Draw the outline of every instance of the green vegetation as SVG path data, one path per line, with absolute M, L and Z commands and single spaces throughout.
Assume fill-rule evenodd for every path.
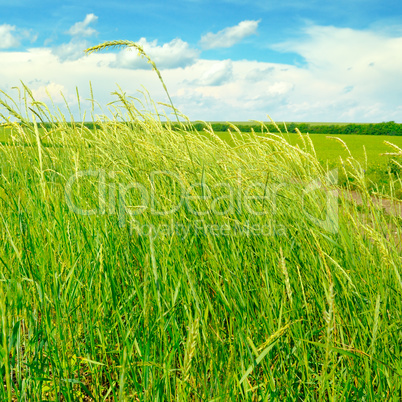
M 347 184 L 354 189 L 354 179 L 346 176 L 342 169 L 348 164 L 349 152 L 359 162 L 363 169 L 367 187 L 374 193 L 390 194 L 391 189 L 395 190 L 393 194 L 402 199 L 402 194 L 400 178 L 402 158 L 402 137 L 379 136 L 343 135 L 328 136 L 320 134 L 311 134 L 310 137 L 314 145 L 318 158 L 324 166 L 340 169 L 339 184 Z M 287 138 L 292 145 L 301 145 L 300 138 L 296 135 L 289 135 Z
M 402 396 L 402 339 L 401 218 L 387 213 L 372 200 L 362 164 L 352 156 L 345 162 L 346 187 L 352 178 L 364 202 L 357 206 L 336 183 L 336 171 L 329 172 L 316 156 L 310 136 L 299 134 L 298 147 L 289 142 L 285 134 L 243 135 L 235 129 L 231 145 L 213 132 L 197 132 L 189 122 L 178 129 L 162 123 L 156 115 L 140 113 L 135 103 L 120 92 L 112 110 L 113 120 L 94 118 L 94 129 L 55 117 L 45 104 L 35 102 L 26 90 L 25 103 L 33 109 L 24 114 L 8 99 L 1 104 L 10 115 L 18 116 L 19 123 L 6 124 L 11 141 L 0 145 L 0 365 L 4 386 L 0 388 L 0 400 L 58 400 L 63 401 L 108 400 L 252 401 L 265 400 L 399 400 Z M 50 127 L 38 126 L 40 121 L 54 121 Z
M 310 134 L 309 137 L 312 141 L 317 158 L 325 169 L 339 168 L 339 184 L 355 189 L 353 177 L 345 175 L 344 169 L 348 164 L 347 160 L 351 154 L 362 167 L 367 187 L 371 192 L 384 194 L 385 195 L 390 194 L 391 189 L 395 190 L 393 194 L 401 200 L 402 196 L 400 177 L 402 166 L 402 137 L 380 136 L 342 135 L 336 135 Z M 214 132 L 220 138 L 232 146 L 235 146 L 234 139 L 245 138 L 253 138 L 248 133 L 238 132 L 231 127 L 225 132 Z M 273 132 L 278 134 L 285 139 L 292 145 L 302 147 L 304 141 L 300 135 L 285 132 L 280 134 L 277 127 Z M 239 132 L 243 126 L 239 126 Z M 205 132 L 208 136 L 208 128 Z
M 279 129 L 282 132 L 296 133 L 296 129 L 305 133 L 318 134 L 357 135 L 375 135 L 402 136 L 402 125 L 391 121 L 389 122 L 365 124 L 349 123 L 296 123 L 292 122 L 288 123 L 271 123 L 261 122 L 262 123 L 237 122 L 233 123 L 244 133 L 253 131 L 257 133 L 266 132 L 273 132 Z M 215 132 L 224 132 L 231 128 L 230 123 L 218 122 L 211 122 L 209 124 Z M 208 123 L 199 122 L 195 122 L 194 127 L 200 131 L 207 127 Z

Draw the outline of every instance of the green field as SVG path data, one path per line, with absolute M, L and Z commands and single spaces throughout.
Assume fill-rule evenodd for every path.
M 367 156 L 367 166 L 378 165 L 386 165 L 391 157 L 384 155 L 380 155 L 385 153 L 396 152 L 391 146 L 384 143 L 389 142 L 401 148 L 402 148 L 402 137 L 385 135 L 379 136 L 353 135 L 346 135 L 334 134 L 330 135 L 324 134 L 309 134 L 314 146 L 318 159 L 323 162 L 338 163 L 341 156 L 344 160 L 350 155 L 341 143 L 327 137 L 333 137 L 340 138 L 348 147 L 352 156 L 365 165 L 366 158 L 365 153 Z M 302 146 L 303 142 L 297 134 L 284 133 L 282 136 L 291 144 Z M 216 132 L 220 137 L 229 143 L 234 144 L 229 134 L 221 132 Z M 239 128 L 241 131 L 241 124 Z
M 340 161 L 339 156 L 345 161 L 349 155 L 348 151 L 344 147 L 341 143 L 327 137 L 336 137 L 341 139 L 348 147 L 352 156 L 356 159 L 366 168 L 377 165 L 387 165 L 391 156 L 381 154 L 397 152 L 390 146 L 384 142 L 388 142 L 402 148 L 402 137 L 388 136 L 373 136 L 351 135 L 333 135 L 329 136 L 324 134 L 310 134 L 313 143 L 317 154 L 318 159 L 324 162 L 337 163 Z M 284 135 L 289 141 L 293 145 L 297 144 L 302 145 L 299 138 L 296 134 Z
M 400 151 L 389 144 L 392 144 L 402 149 L 402 137 L 382 135 L 374 136 L 365 135 L 309 134 L 317 158 L 323 166 L 329 169 L 338 167 L 340 176 L 341 184 L 349 186 L 354 189 L 353 181 L 347 180 L 343 168 L 349 169 L 348 158 L 353 158 L 354 162 L 359 164 L 363 170 L 366 179 L 366 183 L 370 190 L 384 194 L 390 194 L 390 185 L 395 187 L 397 192 L 393 194 L 402 199 L 401 184 L 399 178 L 399 174 L 402 170 L 402 166 L 397 165 L 402 163 L 402 154 L 398 155 L 384 155 L 388 153 L 398 154 Z M 220 132 L 214 133 L 233 147 L 237 138 L 254 138 L 248 133 L 240 134 L 233 130 L 231 134 L 224 132 Z M 274 133 L 287 141 L 294 146 L 305 147 L 307 143 L 307 139 L 302 140 L 299 135 L 291 133 Z M 241 123 L 238 128 L 241 132 Z M 334 138 L 341 139 L 342 143 Z M 313 152 L 310 146 L 308 151 Z M 396 160 L 397 163 L 392 162 Z

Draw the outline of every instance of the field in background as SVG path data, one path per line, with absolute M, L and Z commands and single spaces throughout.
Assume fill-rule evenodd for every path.
M 402 137 L 392 136 L 385 136 L 339 135 L 335 134 L 330 136 L 325 134 L 309 134 L 314 144 L 317 156 L 322 162 L 337 163 L 340 161 L 340 157 L 345 161 L 350 155 L 341 143 L 327 137 L 336 137 L 341 139 L 348 147 L 352 156 L 360 162 L 365 169 L 371 166 L 380 165 L 384 166 L 388 165 L 390 157 L 382 154 L 395 152 L 395 150 L 384 142 L 389 142 L 402 148 Z M 289 134 L 287 138 L 291 144 L 297 144 L 301 145 L 301 139 L 295 134 Z
M 362 166 L 368 187 L 373 191 L 388 195 L 390 191 L 391 182 L 396 190 L 395 194 L 397 198 L 402 199 L 402 187 L 399 176 L 402 171 L 402 154 L 398 156 L 384 155 L 388 153 L 396 153 L 400 152 L 385 142 L 393 144 L 402 149 L 402 136 L 372 135 L 356 135 L 350 134 L 346 135 L 338 134 L 309 134 L 314 146 L 317 158 L 324 167 L 329 168 L 338 168 L 340 175 L 339 180 L 342 185 L 349 185 L 354 190 L 353 178 L 347 179 L 343 169 L 347 163 L 347 158 L 351 156 Z M 219 137 L 232 146 L 235 146 L 233 139 L 243 137 L 245 138 L 252 137 L 248 132 L 241 135 L 232 129 L 232 134 L 225 132 L 215 132 Z M 291 144 L 295 146 L 303 147 L 303 142 L 298 134 L 286 133 L 280 134 Z M 334 137 L 338 138 L 345 143 L 348 149 L 339 141 L 337 141 Z M 241 123 L 238 128 L 241 130 Z
M 328 161 L 330 164 L 339 162 L 339 157 L 342 157 L 344 161 L 349 155 L 348 151 L 344 148 L 342 144 L 333 139 L 327 137 L 335 137 L 339 138 L 346 143 L 353 157 L 360 161 L 364 165 L 366 164 L 365 159 L 365 153 L 366 151 L 368 165 L 387 165 L 389 161 L 390 157 L 382 154 L 386 153 L 395 152 L 395 150 L 384 142 L 385 141 L 392 143 L 402 148 L 402 137 L 396 136 L 389 136 L 385 135 L 377 136 L 355 135 L 344 135 L 343 134 L 309 134 L 314 144 L 318 159 L 325 163 Z M 283 137 L 289 141 L 292 145 L 302 145 L 302 142 L 297 134 L 291 133 L 284 133 Z M 224 140 L 233 145 L 232 137 L 226 132 L 215 132 Z M 234 136 L 238 135 L 232 130 Z M 239 128 L 241 131 L 241 124 Z

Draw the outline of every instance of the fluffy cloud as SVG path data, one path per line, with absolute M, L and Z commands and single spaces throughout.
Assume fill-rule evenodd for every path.
M 219 86 L 225 83 L 230 82 L 233 78 L 233 64 L 231 60 L 226 60 L 222 61 L 217 61 L 211 65 L 207 62 L 205 70 L 201 75 L 200 78 L 192 81 L 193 84 L 203 86 Z
M 32 89 L 33 97 L 34 95 L 35 100 L 45 102 L 49 101 L 50 99 L 54 102 L 59 103 L 63 103 L 63 94 L 65 97 L 68 93 L 67 89 L 63 85 L 51 82 L 44 85 L 41 85 L 35 89 Z
M 14 47 L 18 47 L 20 43 L 19 41 L 14 34 L 16 28 L 17 27 L 6 24 L 2 25 L 0 25 L 0 47 L 1 49 L 5 49 Z
M 226 28 L 216 33 L 208 33 L 202 36 L 200 41 L 200 45 L 205 49 L 224 48 L 228 48 L 234 45 L 244 39 L 245 37 L 256 34 L 258 26 L 260 20 L 257 21 L 253 20 L 246 20 L 241 22 L 235 26 Z
M 119 84 L 128 94 L 139 96 L 137 91 L 144 87 L 149 91 L 154 100 L 167 102 L 166 95 L 154 72 L 150 70 L 138 70 L 134 75 L 132 70 L 111 68 L 109 67 L 115 56 L 113 53 L 98 53 L 75 60 L 67 60 L 62 62 L 49 48 L 33 48 L 23 52 L 1 52 L 2 62 L 2 73 L 0 77 L 0 86 L 6 93 L 17 97 L 18 93 L 13 87 L 21 87 L 21 80 L 32 90 L 36 99 L 46 102 L 52 110 L 51 102 L 48 97 L 49 93 L 57 107 L 68 116 L 69 112 L 65 108 L 65 103 L 60 93 L 61 90 L 76 120 L 81 120 L 85 118 L 80 115 L 77 99 L 76 88 L 79 92 L 82 112 L 86 111 L 88 116 L 91 110 L 91 101 L 87 100 L 91 97 L 90 85 L 91 85 L 96 103 L 95 114 L 101 115 L 108 114 L 108 103 L 117 99 L 110 94 L 117 90 Z M 165 80 L 170 90 L 170 82 Z
M 177 92 L 173 93 L 173 100 L 181 110 L 186 113 L 186 109 L 192 110 L 191 118 L 210 120 L 231 120 L 266 119 L 266 113 L 274 114 L 284 106 L 294 90 L 294 85 L 284 71 L 284 66 L 271 63 L 266 63 L 251 61 L 224 61 L 200 60 L 194 65 L 184 71 L 183 76 L 198 76 L 205 79 L 179 83 Z M 213 78 L 219 77 L 223 80 L 217 85 L 212 85 L 216 80 L 207 81 L 209 77 Z M 265 79 L 261 77 L 261 72 L 269 72 Z M 208 114 L 208 118 L 203 117 Z
M 91 36 L 98 33 L 97 32 L 94 28 L 93 28 L 89 26 L 90 24 L 94 23 L 98 20 L 97 16 L 91 13 L 92 14 L 87 14 L 84 20 L 76 23 L 72 26 L 71 25 L 70 29 L 66 32 L 72 36 L 81 36 L 79 37 L 87 36 Z
M 36 40 L 37 36 L 33 34 L 27 30 L 23 30 L 19 29 L 15 26 L 7 24 L 2 24 L 4 25 L 0 25 L 0 49 L 6 49 L 19 47 L 21 45 L 21 41 L 25 39 L 30 39 L 31 43 Z
M 72 26 L 70 28 L 67 32 L 72 38 L 69 42 L 53 47 L 52 51 L 54 55 L 58 57 L 60 61 L 65 61 L 78 60 L 84 56 L 84 50 L 89 47 L 89 42 L 85 38 L 97 34 L 98 32 L 90 26 L 98 20 L 97 16 L 93 14 L 87 14 L 84 20 L 76 23 Z
M 197 50 L 190 47 L 188 43 L 183 41 L 180 39 L 175 39 L 168 43 L 163 44 L 162 46 L 158 45 L 156 40 L 149 42 L 144 38 L 142 38 L 137 42 L 155 63 L 159 69 L 168 69 L 181 67 L 185 67 L 194 63 L 198 57 L 200 52 Z M 144 58 L 140 57 L 134 47 L 120 51 L 116 56 L 116 60 L 112 63 L 111 67 L 117 67 L 137 69 L 144 69 L 149 68 L 149 65 Z
M 402 37 L 387 37 L 372 31 L 360 31 L 347 28 L 339 28 L 331 26 L 322 26 L 312 25 L 302 31 L 304 38 L 300 38 L 296 41 L 290 41 L 274 45 L 273 48 L 280 51 L 289 52 L 295 52 L 304 57 L 310 68 L 325 72 L 333 68 L 341 69 L 342 73 L 348 71 L 359 74 L 363 71 L 373 71 L 373 68 L 380 66 L 387 69 L 396 70 L 402 61 Z
M 70 42 L 62 44 L 53 48 L 52 53 L 58 57 L 60 61 L 68 61 L 77 60 L 84 57 L 84 51 L 88 46 L 88 42 L 84 40 L 71 40 Z
M 304 37 L 296 41 L 284 42 L 273 47 L 277 50 L 288 52 L 295 52 L 302 56 L 306 61 L 305 71 L 309 72 L 313 78 L 310 82 L 314 83 L 309 95 L 318 98 L 323 98 L 319 91 L 339 100 L 348 101 L 361 106 L 357 108 L 353 106 L 347 111 L 341 112 L 349 119 L 362 114 L 366 119 L 377 115 L 377 108 L 367 107 L 367 112 L 362 112 L 361 105 L 366 104 L 375 104 L 380 100 L 394 109 L 396 105 L 401 104 L 402 82 L 402 37 L 393 37 L 369 30 L 355 30 L 330 26 L 322 26 L 312 25 L 303 30 Z M 384 111 L 384 119 L 389 112 Z

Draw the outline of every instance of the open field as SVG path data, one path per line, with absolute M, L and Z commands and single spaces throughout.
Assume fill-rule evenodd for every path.
M 351 135 L 341 135 L 309 134 L 312 140 L 319 160 L 331 163 L 339 163 L 339 156 L 345 161 L 350 154 L 341 143 L 330 137 L 336 137 L 342 140 L 348 147 L 352 156 L 362 164 L 366 168 L 375 165 L 387 165 L 390 157 L 382 154 L 393 152 L 396 150 L 384 142 L 389 142 L 402 148 L 402 137 L 390 136 L 373 136 Z M 302 145 L 300 138 L 296 134 L 284 135 L 289 141 L 293 145 L 297 144 Z
M 380 136 L 352 135 L 330 134 L 332 135 L 322 134 L 309 134 L 314 146 L 318 159 L 324 163 L 338 163 L 341 156 L 344 160 L 350 155 L 341 143 L 327 137 L 336 137 L 341 139 L 348 147 L 352 156 L 365 166 L 366 160 L 365 153 L 367 156 L 367 165 L 386 165 L 391 157 L 382 154 L 396 151 L 384 142 L 389 142 L 402 148 L 402 137 L 396 136 L 388 136 L 384 135 Z M 289 133 L 284 133 L 283 136 L 290 144 L 302 146 L 303 142 L 297 134 Z M 216 132 L 220 137 L 229 143 L 233 145 L 233 141 L 231 137 L 228 133 L 220 132 Z M 241 126 L 238 127 L 241 131 Z
M 392 189 L 396 190 L 392 193 L 400 199 L 402 199 L 402 194 L 400 176 L 402 172 L 402 153 L 390 144 L 392 144 L 402 149 L 402 137 L 396 136 L 373 136 L 351 135 L 339 135 L 329 136 L 317 134 L 310 134 L 318 158 L 322 164 L 332 168 L 339 168 L 340 172 L 340 184 L 348 184 L 353 186 L 353 180 L 347 180 L 342 168 L 348 165 L 347 160 L 350 155 L 358 162 L 363 169 L 368 188 L 374 191 L 389 195 Z M 294 145 L 297 144 L 301 145 L 300 139 L 295 135 L 289 135 L 289 142 Z M 333 138 L 327 137 L 336 137 L 345 143 L 348 149 L 340 142 Z M 388 154 L 399 154 L 401 155 L 385 155 Z
M 397 164 L 402 164 L 402 154 L 398 156 L 384 154 L 400 152 L 389 144 L 393 144 L 402 149 L 402 137 L 398 136 L 392 136 L 343 135 L 335 134 L 331 135 L 319 134 L 308 134 L 314 146 L 314 151 L 321 164 L 328 169 L 335 168 L 339 168 L 339 184 L 351 186 L 354 190 L 353 177 L 347 178 L 343 168 L 348 168 L 347 158 L 352 156 L 354 161 L 360 165 L 365 176 L 366 184 L 370 190 L 384 194 L 390 194 L 392 189 L 397 190 L 392 194 L 402 199 L 401 183 L 399 177 L 402 167 Z M 232 130 L 232 134 L 225 132 L 215 132 L 222 140 L 235 147 L 234 138 L 252 138 L 252 135 L 245 133 L 241 135 Z M 302 147 L 306 141 L 296 134 L 288 133 L 279 135 L 292 145 Z M 341 141 L 334 139 L 339 138 Z M 394 159 L 397 163 L 393 163 Z
M 148 400 L 383 400 L 396 400 L 402 397 L 402 340 L 401 219 L 373 203 L 362 165 L 349 158 L 345 186 L 353 184 L 362 200 L 359 206 L 346 196 L 332 174 L 315 155 L 306 135 L 296 148 L 296 138 L 271 135 L 234 137 L 232 145 L 214 133 L 204 134 L 186 128 L 175 130 L 163 125 L 151 115 L 138 115 L 135 105 L 121 93 L 121 108 L 115 110 L 116 121 L 99 122 L 95 130 L 59 122 L 55 129 L 39 129 L 30 115 L 13 128 L 13 145 L 0 144 L 0 260 L 1 368 L 5 384 L 0 389 L 0 400 Z M 329 156 L 324 139 L 317 151 Z

